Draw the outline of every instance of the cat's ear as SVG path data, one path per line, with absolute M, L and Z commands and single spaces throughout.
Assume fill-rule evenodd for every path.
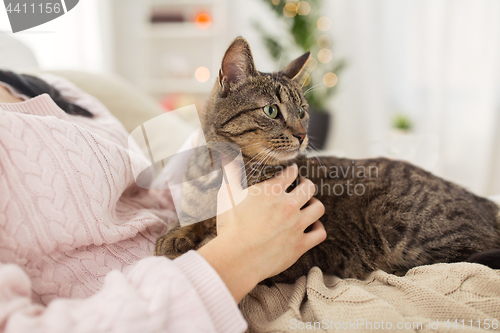
M 294 60 L 283 69 L 281 73 L 287 77 L 302 84 L 306 78 L 308 74 L 309 65 L 313 63 L 310 60 L 310 52 L 308 52 Z
M 224 90 L 228 89 L 232 84 L 245 82 L 249 77 L 258 75 L 257 73 L 250 48 L 246 40 L 241 37 L 237 37 L 231 44 L 226 51 L 223 58 L 218 80 L 221 86 Z

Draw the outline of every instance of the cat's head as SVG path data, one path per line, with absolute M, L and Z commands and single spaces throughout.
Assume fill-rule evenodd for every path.
M 244 38 L 238 37 L 229 46 L 224 55 L 218 77 L 204 115 L 203 128 L 207 141 L 225 141 L 235 143 L 240 147 L 245 158 L 257 160 L 265 159 L 264 163 L 268 165 L 281 165 L 288 164 L 304 152 L 308 144 L 307 128 L 309 119 L 308 110 L 308 104 L 302 92 L 302 84 L 307 75 L 307 63 L 310 57 L 309 52 L 294 60 L 281 71 L 273 73 L 262 73 L 256 70 L 251 51 L 247 42 Z

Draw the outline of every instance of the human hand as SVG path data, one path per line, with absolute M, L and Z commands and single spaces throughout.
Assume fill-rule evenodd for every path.
M 289 267 L 308 250 L 322 242 L 326 237 L 326 232 L 319 219 L 324 213 L 324 207 L 320 201 L 312 197 L 315 191 L 314 183 L 302 177 L 298 186 L 289 193 L 284 192 L 297 177 L 298 169 L 295 164 L 267 181 L 255 185 L 244 190 L 240 184 L 242 172 L 242 166 L 235 162 L 230 162 L 224 169 L 227 183 L 220 188 L 218 200 L 218 211 L 225 211 L 217 217 L 218 236 L 198 251 L 217 271 L 228 287 L 237 302 L 260 281 L 278 274 Z M 311 232 L 304 233 L 305 228 L 312 224 Z M 308 206 L 301 209 L 308 202 Z M 233 205 L 232 209 L 227 209 Z

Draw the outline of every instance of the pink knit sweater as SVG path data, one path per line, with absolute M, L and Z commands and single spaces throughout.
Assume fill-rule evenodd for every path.
M 139 156 L 128 156 L 127 132 L 102 104 L 67 81 L 53 76 L 42 76 L 46 81 L 58 88 L 67 99 L 91 111 L 96 116 L 92 119 L 65 114 L 46 93 L 20 103 L 0 104 L 0 332 L 226 332 L 240 332 L 246 330 L 246 324 L 231 295 L 213 268 L 193 250 L 173 261 L 160 257 L 151 257 L 155 240 L 176 217 L 169 193 L 141 189 L 135 185 L 131 165 L 145 163 Z

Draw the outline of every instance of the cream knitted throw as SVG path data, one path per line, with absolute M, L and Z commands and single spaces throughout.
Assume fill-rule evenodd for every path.
M 303 276 L 293 285 L 281 284 L 270 288 L 259 285 L 240 303 L 240 307 L 248 323 L 250 332 L 328 332 L 332 331 L 351 332 L 453 332 L 500 331 L 500 272 L 478 264 L 457 263 L 453 264 L 439 264 L 414 268 L 403 277 L 398 277 L 379 270 L 370 274 L 366 280 L 340 279 L 334 276 L 324 276 L 319 268 L 312 268 L 307 277 Z

